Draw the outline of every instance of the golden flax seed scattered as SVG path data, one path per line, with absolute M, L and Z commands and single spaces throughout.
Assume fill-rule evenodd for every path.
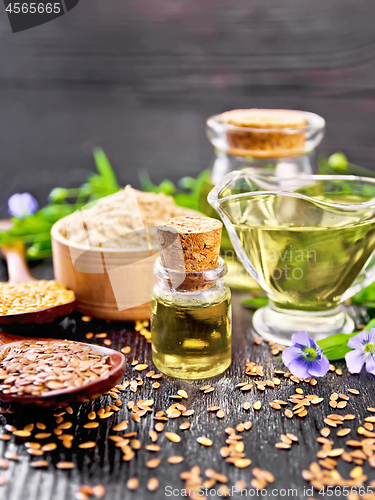
M 112 430 L 116 432 L 121 431 L 125 431 L 128 427 L 128 420 L 125 420 L 118 423 L 118 424 L 114 426 Z
M 260 410 L 262 405 L 260 401 L 256 401 L 253 405 L 254 410 Z
M 147 489 L 150 491 L 155 491 L 157 490 L 159 486 L 159 482 L 157 478 L 150 478 L 148 481 L 147 485 Z
M 89 429 L 93 429 L 99 427 L 99 423 L 97 422 L 90 422 L 86 424 L 82 427 Z
M 244 468 L 248 467 L 251 463 L 251 461 L 250 459 L 242 458 L 236 458 L 233 464 L 235 467 L 240 468 Z
M 161 450 L 159 449 L 161 449 L 159 445 L 151 444 L 150 445 L 146 445 L 145 448 L 148 451 L 156 452 Z
M 210 388 L 212 386 L 209 385 L 205 385 L 201 387 L 200 388 L 201 391 L 205 391 L 205 390 Z
M 253 388 L 253 384 L 246 384 L 239 389 L 243 392 L 253 389 L 251 388 Z M 257 386 L 258 389 L 261 387 Z M 264 391 L 264 388 L 263 389 Z
M 20 430 L 15 430 L 14 432 L 13 430 L 13 435 L 14 435 L 18 437 L 29 437 L 31 436 L 31 432 L 30 431 Z
M 279 449 L 284 449 L 284 450 L 292 448 L 291 447 L 291 445 L 283 442 L 279 442 L 275 444 L 275 447 Z
M 48 461 L 44 460 L 40 460 L 32 462 L 29 463 L 30 467 L 37 468 L 41 468 L 48 467 L 49 463 Z
M 137 371 L 143 371 L 147 369 L 148 367 L 148 365 L 146 364 L 138 364 L 133 368 Z
M 139 450 L 141 447 L 142 446 L 141 441 L 137 439 L 133 439 L 131 443 L 132 448 L 135 450 Z
M 147 468 L 152 469 L 156 468 L 160 465 L 161 461 L 162 460 L 158 458 L 154 458 L 146 462 L 146 464 L 145 464 Z
M 188 430 L 190 428 L 190 424 L 189 422 L 186 422 L 182 423 L 179 427 L 180 430 Z
M 181 463 L 184 459 L 184 457 L 180 456 L 171 456 L 166 460 L 171 464 L 177 464 Z
M 139 486 L 139 480 L 136 478 L 130 478 L 127 482 L 127 488 L 131 490 L 136 490 Z
M 51 437 L 52 434 L 50 433 L 44 432 L 46 433 L 38 433 L 34 435 L 35 439 L 42 439 L 40 440 L 46 439 L 50 437 Z
M 105 493 L 105 489 L 103 485 L 99 484 L 100 485 L 95 485 L 92 489 L 93 494 L 96 498 L 100 499 L 104 497 Z
M 72 462 L 63 461 L 56 463 L 56 467 L 60 469 L 71 469 L 75 468 L 75 464 Z
M 342 454 L 345 450 L 341 448 L 336 448 L 338 449 L 333 449 L 328 452 L 328 456 L 332 458 L 334 457 L 338 457 L 342 455 Z
M 187 417 L 191 416 L 196 412 L 192 409 L 191 409 L 184 411 L 182 414 L 183 417 Z
M 204 446 L 208 447 L 212 445 L 212 441 L 208 438 L 204 437 L 198 437 L 197 439 L 198 443 Z
M 81 443 L 79 446 L 79 448 L 83 449 L 87 449 L 94 448 L 96 444 L 96 443 L 92 441 L 88 441 L 88 442 Z
M 321 403 L 324 399 L 325 398 L 315 397 L 310 401 L 310 403 L 315 405 Z
M 351 429 L 347 428 L 342 428 L 344 429 L 340 429 L 337 433 L 338 438 L 339 437 L 343 437 L 347 435 L 351 432 Z
M 349 392 L 355 395 L 359 395 L 359 391 L 355 389 L 349 388 L 348 391 Z
M 52 442 L 41 447 L 41 450 L 45 452 L 47 452 L 55 450 L 57 448 L 57 444 Z
M 298 437 L 291 433 L 287 433 L 286 435 L 290 440 L 294 442 L 298 442 Z
M 172 432 L 166 432 L 165 435 L 166 438 L 172 442 L 177 443 L 181 441 L 181 437 L 177 434 Z
M 346 401 L 340 401 L 339 403 L 338 401 L 337 407 L 338 409 L 342 409 L 346 407 L 347 403 Z

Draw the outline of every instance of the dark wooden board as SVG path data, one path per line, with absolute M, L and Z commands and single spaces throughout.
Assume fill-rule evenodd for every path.
M 114 165 L 121 183 L 139 186 L 138 174 L 140 169 L 147 169 L 156 183 L 167 177 L 176 180 L 185 175 L 196 175 L 210 163 L 214 151 L 205 136 L 205 119 L 212 114 L 239 107 L 283 107 L 310 110 L 321 114 L 327 119 L 327 136 L 321 149 L 327 153 L 344 150 L 354 162 L 374 168 L 375 136 L 374 79 L 375 7 L 372 0 L 269 0 L 185 0 L 177 3 L 172 0 L 111 0 L 110 5 L 100 0 L 82 0 L 68 14 L 47 24 L 16 34 L 12 33 L 4 9 L 0 9 L 0 132 L 1 162 L 0 219 L 7 216 L 7 199 L 15 192 L 31 191 L 43 205 L 49 190 L 57 185 L 79 186 L 94 167 L 91 150 L 96 144 L 104 147 Z
M 0 441 L 0 459 L 7 452 L 17 452 L 20 457 L 18 462 L 10 462 L 9 469 L 0 473 L 10 480 L 8 484 L 0 487 L 0 498 L 6 500 L 73 500 L 80 484 L 104 484 L 107 498 L 113 500 L 128 499 L 167 498 L 164 488 L 168 486 L 181 490 L 184 484 L 178 474 L 198 464 L 203 474 L 207 467 L 228 475 L 230 487 L 239 479 L 245 479 L 250 489 L 251 470 L 256 466 L 274 473 L 275 481 L 270 488 L 267 498 L 286 498 L 281 489 L 297 489 L 297 493 L 289 493 L 289 498 L 307 498 L 304 488 L 309 486 L 300 473 L 312 463 L 320 446 L 315 440 L 324 424 L 323 417 L 331 413 L 354 413 L 357 419 L 344 425 L 352 429 L 351 438 L 356 439 L 356 429 L 368 414 L 366 406 L 375 406 L 375 390 L 374 377 L 366 372 L 351 377 L 345 368 L 342 376 L 330 373 L 314 387 L 302 383 L 297 385 L 283 377 L 279 387 L 261 392 L 253 388 L 249 393 L 242 393 L 235 385 L 250 378 L 244 374 L 245 363 L 250 360 L 264 366 L 265 378 L 272 377 L 274 369 L 283 368 L 282 361 L 271 355 L 268 345 L 254 345 L 251 326 L 251 313 L 242 308 L 240 301 L 243 295 L 234 292 L 233 311 L 233 364 L 226 373 L 209 381 L 216 390 L 204 396 L 199 389 L 203 382 L 189 382 L 163 378 L 157 391 L 151 388 L 151 382 L 142 371 L 140 376 L 146 381 L 135 395 L 128 389 L 120 395 L 123 403 L 121 410 L 107 421 L 100 421 L 99 429 L 87 430 L 82 428 L 90 411 L 99 409 L 113 402 L 109 395 L 75 409 L 72 416 L 66 415 L 64 420 L 73 421 L 73 428 L 65 432 L 76 434 L 72 450 L 59 449 L 46 455 L 50 465 L 47 470 L 34 470 L 29 467 L 30 459 L 21 440 Z M 166 421 L 165 430 L 179 433 L 183 437 L 180 443 L 171 443 L 163 435 L 159 435 L 160 452 L 152 453 L 144 450 L 144 445 L 152 443 L 147 433 L 153 426 L 152 414 L 142 418 L 139 425 L 130 420 L 129 431 L 136 429 L 143 446 L 130 463 L 122 462 L 121 453 L 108 438 L 115 423 L 131 416 L 125 405 L 130 400 L 153 399 L 155 411 L 167 409 L 173 402 L 168 398 L 179 389 L 185 389 L 189 396 L 184 405 L 195 410 L 194 416 Z M 65 328 L 53 330 L 60 336 L 83 341 L 87 332 L 108 332 L 108 336 L 113 342 L 112 347 L 118 349 L 126 345 L 131 346 L 131 353 L 126 356 L 128 362 L 125 379 L 134 379 L 137 374 L 130 363 L 134 358 L 146 363 L 152 368 L 151 349 L 143 337 L 134 331 L 134 323 L 108 323 L 99 320 L 83 323 L 80 314 L 74 312 Z M 237 469 L 225 462 L 219 452 L 226 439 L 225 428 L 249 420 L 253 423 L 252 430 L 243 433 L 246 455 L 253 463 L 246 469 Z M 305 419 L 294 418 L 289 421 L 281 412 L 270 409 L 269 402 L 275 399 L 287 400 L 297 387 L 301 387 L 307 395 L 312 393 L 325 398 L 321 405 L 310 408 Z M 2 427 L 6 422 L 21 428 L 32 422 L 45 422 L 52 430 L 56 425 L 50 412 L 42 409 L 28 410 L 20 408 L 13 413 L 0 416 Z M 291 432 L 298 436 L 300 442 L 287 451 L 276 450 L 275 444 L 284 432 Z M 341 392 L 350 396 L 346 410 L 332 410 L 328 405 L 331 392 Z M 53 464 L 60 460 L 73 460 L 77 466 L 73 471 L 57 470 Z M 247 400 L 252 404 L 257 400 L 261 400 L 263 408 L 259 412 L 243 410 L 242 403 Z M 157 477 L 161 484 L 155 493 L 147 492 L 146 485 L 149 477 Z M 135 493 L 126 489 L 126 482 L 131 477 L 138 477 L 141 485 Z M 145 461 L 158 456 L 163 460 L 158 469 L 148 470 L 145 466 Z M 225 418 L 220 420 L 206 409 L 212 405 L 218 405 L 225 411 Z M 91 439 L 98 443 L 93 451 L 79 449 L 77 444 Z M 344 477 L 349 477 L 349 472 L 354 466 L 340 460 L 338 469 Z M 212 448 L 204 448 L 195 441 L 201 435 L 213 440 Z M 172 455 L 184 455 L 185 461 L 178 465 L 170 465 L 166 458 Z M 177 428 L 183 420 L 191 423 L 191 430 L 181 431 Z M 363 469 L 370 479 L 375 479 L 375 471 L 366 464 Z M 341 447 L 346 438 L 337 439 L 332 429 L 335 447 Z M 360 390 L 360 396 L 349 395 L 348 386 Z M 51 277 L 51 268 L 45 265 L 42 269 L 45 277 Z M 278 494 L 271 496 L 271 489 L 279 490 Z M 344 363 L 336 363 L 337 367 L 344 367 Z M 46 441 L 55 441 L 54 437 Z

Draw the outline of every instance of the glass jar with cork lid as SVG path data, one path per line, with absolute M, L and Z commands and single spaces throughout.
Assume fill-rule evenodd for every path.
M 315 150 L 323 138 L 325 127 L 325 120 L 319 115 L 309 112 L 280 109 L 240 109 L 226 112 L 208 118 L 206 131 L 209 139 L 215 148 L 216 155 L 211 172 L 211 179 L 214 185 L 230 171 L 245 168 L 252 168 L 254 174 L 269 175 L 280 177 L 302 174 L 312 174 L 314 170 L 313 158 Z
M 226 370 L 231 365 L 231 297 L 230 290 L 225 284 L 223 278 L 226 272 L 225 263 L 219 256 L 222 225 L 220 221 L 200 216 L 184 216 L 170 219 L 156 230 L 161 254 L 154 267 L 157 280 L 152 292 L 150 329 L 151 333 L 153 361 L 157 369 L 170 376 L 183 379 L 201 379 L 215 376 Z
M 210 171 L 210 181 L 202 185 L 200 195 L 200 210 L 210 216 L 215 216 L 207 202 L 207 196 L 211 189 L 230 171 L 249 167 L 254 175 L 269 176 L 274 176 L 280 179 L 293 177 L 300 174 L 311 174 L 315 172 L 315 150 L 323 138 L 325 129 L 325 120 L 320 116 L 310 112 L 281 109 L 237 109 L 212 116 L 206 122 L 206 132 L 209 139 L 215 148 L 215 156 Z M 237 259 L 226 231 L 223 231 L 222 252 L 227 263 L 229 271 L 226 281 L 234 288 L 258 289 L 257 285 L 250 277 Z

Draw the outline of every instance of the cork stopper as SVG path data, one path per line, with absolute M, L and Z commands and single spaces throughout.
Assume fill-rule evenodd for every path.
M 222 122 L 229 125 L 227 132 L 227 139 L 231 154 L 244 155 L 250 155 L 256 157 L 275 157 L 296 156 L 304 152 L 306 138 L 304 130 L 308 123 L 303 113 L 298 111 L 293 110 L 275 109 L 240 109 L 224 112 L 221 116 Z
M 184 288 L 192 290 L 206 288 L 211 285 L 204 276 L 203 272 L 216 268 L 218 265 L 221 237 L 222 225 L 221 221 L 203 216 L 182 216 L 173 218 L 167 220 L 163 226 L 159 226 L 157 231 L 161 260 L 164 267 L 177 273 L 181 276 L 180 280 L 183 280 L 178 288 Z

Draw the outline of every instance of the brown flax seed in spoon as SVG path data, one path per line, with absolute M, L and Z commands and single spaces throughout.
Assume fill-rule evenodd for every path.
M 0 399 L 9 402 L 40 405 L 44 406 L 63 405 L 73 402 L 84 402 L 95 398 L 111 389 L 120 379 L 123 375 L 125 366 L 125 359 L 124 355 L 114 350 L 73 341 L 35 338 L 25 339 L 6 334 L 0 333 Z

